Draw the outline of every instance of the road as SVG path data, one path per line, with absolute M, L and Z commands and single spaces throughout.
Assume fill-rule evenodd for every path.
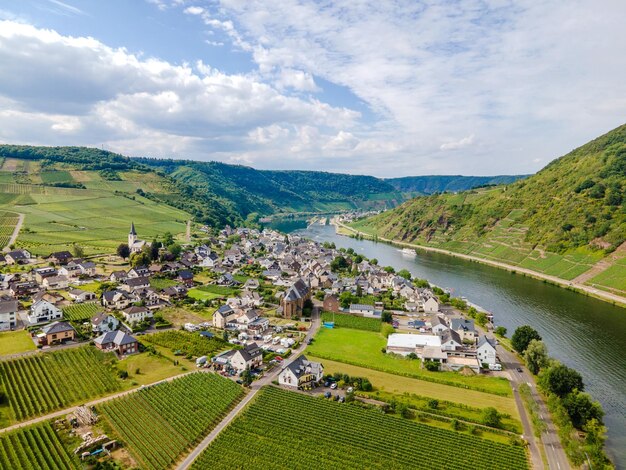
M 10 246 L 15 244 L 16 241 L 22 226 L 25 218 L 24 214 L 18 213 L 19 216 L 18 221 L 10 238 L 7 244 L 3 249 L 4 253 L 10 251 Z
M 0 429 L 0 434 L 17 429 L 35 424 L 41 422 L 64 416 L 73 412 L 80 406 L 92 407 L 110 400 L 134 393 L 142 389 L 144 387 L 140 387 L 106 396 L 86 403 L 61 410 L 26 421 L 18 423 L 8 427 Z M 161 383 L 169 382 L 184 376 L 194 373 L 198 373 L 198 371 L 194 370 L 174 376 L 149 384 L 151 386 Z M 201 372 L 207 372 L 207 371 L 200 369 Z
M 304 340 L 297 348 L 293 350 L 289 359 L 284 361 L 281 365 L 257 381 L 253 382 L 247 395 L 211 432 L 184 460 L 177 468 L 177 470 L 185 470 L 189 468 L 195 460 L 250 402 L 262 387 L 271 383 L 278 375 L 281 370 L 292 362 L 303 352 L 307 345 L 309 339 L 313 338 L 319 329 L 320 325 L 320 320 L 319 307 L 315 307 L 313 310 L 311 325 L 307 334 Z
M 427 251 L 445 254 L 451 256 L 477 262 L 495 267 L 522 274 L 538 279 L 550 281 L 552 283 L 563 287 L 586 293 L 596 298 L 621 305 L 626 307 L 626 297 L 598 289 L 594 287 L 572 281 L 562 279 L 555 276 L 545 274 L 525 268 L 511 265 L 501 262 L 455 252 L 448 250 L 427 246 L 403 242 L 398 241 L 382 237 L 378 237 L 379 241 L 391 243 L 398 246 L 402 246 Z M 363 237 L 371 238 L 370 234 L 358 231 L 340 222 L 336 218 L 331 221 L 336 226 L 341 227 Z
M 548 464 L 548 468 L 552 470 L 566 470 L 570 468 L 570 465 L 557 433 L 556 428 L 551 418 L 544 401 L 537 392 L 533 377 L 522 366 L 516 356 L 501 346 L 497 346 L 497 352 L 502 363 L 507 369 L 509 373 L 517 406 L 520 412 L 524 429 L 524 434 L 530 444 L 531 456 L 534 468 L 544 468 L 539 453 L 539 466 L 535 465 L 535 460 L 539 451 L 536 446 L 532 426 L 529 420 L 518 391 L 521 384 L 528 384 L 531 389 L 531 396 L 538 406 L 540 415 L 546 426 L 546 430 L 541 436 Z M 518 372 L 516 368 L 521 368 L 523 372 Z

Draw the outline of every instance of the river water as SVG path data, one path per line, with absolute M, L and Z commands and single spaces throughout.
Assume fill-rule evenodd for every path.
M 604 420 L 608 429 L 607 452 L 619 468 L 626 470 L 626 310 L 586 296 L 524 276 L 442 254 L 421 252 L 415 257 L 407 256 L 394 246 L 366 240 L 358 240 L 336 234 L 333 226 L 313 225 L 307 228 L 305 222 L 293 223 L 281 228 L 320 242 L 334 242 L 338 248 L 351 248 L 369 258 L 377 258 L 380 265 L 391 265 L 397 270 L 406 268 L 416 277 L 426 279 L 439 287 L 449 288 L 454 296 L 466 296 L 470 301 L 483 307 L 495 315 L 495 323 L 506 327 L 510 335 L 516 327 L 526 324 L 533 326 L 542 336 L 552 356 L 583 374 L 586 391 L 602 403 L 606 415 Z

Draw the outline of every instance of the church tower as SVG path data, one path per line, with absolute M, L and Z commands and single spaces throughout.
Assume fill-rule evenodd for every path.
M 131 249 L 133 245 L 137 240 L 137 234 L 135 230 L 134 223 L 135 222 L 131 222 L 131 226 L 130 231 L 128 235 L 128 245 Z

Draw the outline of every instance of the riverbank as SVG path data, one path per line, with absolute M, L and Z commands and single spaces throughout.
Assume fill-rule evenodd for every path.
M 583 284 L 577 283 L 528 269 L 478 257 L 455 252 L 448 250 L 390 239 L 378 236 L 377 240 L 397 246 L 443 254 L 503 269 L 515 274 L 520 274 L 547 282 L 581 294 L 593 297 L 626 309 L 626 297 L 621 296 L 600 290 Z M 337 218 L 333 218 L 330 223 L 335 226 L 338 232 L 343 235 L 350 234 L 355 234 L 367 239 L 374 239 L 371 235 L 357 230 L 341 222 Z M 343 234 L 341 230 L 345 231 Z

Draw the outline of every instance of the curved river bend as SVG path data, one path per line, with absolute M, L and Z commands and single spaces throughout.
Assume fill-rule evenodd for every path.
M 397 269 L 406 268 L 415 276 L 451 290 L 454 296 L 465 296 L 471 301 L 494 313 L 496 324 L 504 326 L 511 332 L 520 325 L 529 324 L 539 331 L 547 345 L 551 356 L 576 369 L 583 375 L 587 391 L 602 403 L 606 414 L 604 422 L 608 428 L 607 450 L 618 468 L 626 468 L 626 350 L 626 310 L 540 281 L 495 268 L 437 253 L 420 252 L 417 257 L 408 257 L 398 249 L 390 245 L 366 240 L 358 240 L 336 234 L 334 226 L 316 225 L 293 232 L 319 242 L 334 242 L 337 247 L 351 248 L 369 258 L 377 258 L 380 265 L 390 265 Z M 289 229 L 296 229 L 292 224 Z

